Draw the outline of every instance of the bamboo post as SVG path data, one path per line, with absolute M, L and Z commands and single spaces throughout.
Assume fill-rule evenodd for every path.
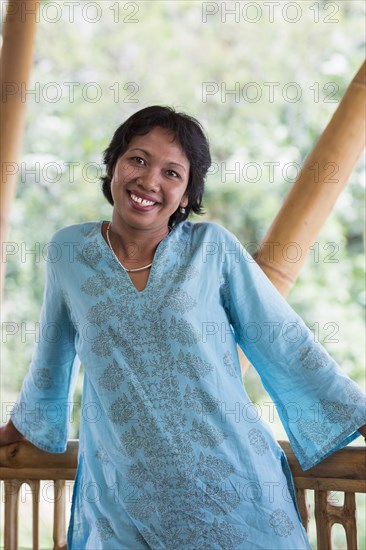
M 302 170 L 285 199 L 279 211 L 255 253 L 254 258 L 281 294 L 285 297 L 292 287 L 308 254 L 310 249 L 344 187 L 357 161 L 365 146 L 366 136 L 366 88 L 366 61 L 351 82 L 330 121 L 305 161 Z M 240 349 L 241 368 L 243 375 L 249 363 Z
M 25 88 L 28 82 L 31 69 L 37 17 L 40 2 L 35 0 L 9 0 L 8 7 L 3 33 L 3 43 L 1 52 L 0 63 L 1 100 L 0 111 L 1 119 L 0 142 L 0 160 L 1 172 L 0 195 L 1 202 L 0 215 L 1 243 L 6 242 L 8 237 L 10 212 L 15 195 L 17 179 L 19 170 L 17 164 L 21 149 L 25 117 L 26 103 L 24 96 Z M 1 283 L 0 292 L 2 296 L 6 264 L 1 261 Z
M 366 81 L 366 61 L 352 81 L 330 121 L 306 160 L 300 174 L 288 194 L 281 208 L 263 239 L 255 256 L 257 262 L 284 297 L 293 285 L 315 239 L 321 229 L 341 192 L 346 185 L 349 177 L 365 145 L 366 139 Z M 292 261 L 297 249 L 299 257 Z

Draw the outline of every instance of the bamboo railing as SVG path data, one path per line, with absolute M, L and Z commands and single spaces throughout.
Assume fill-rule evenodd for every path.
M 304 527 L 308 532 L 310 520 L 316 522 L 317 550 L 332 550 L 331 529 L 335 523 L 341 524 L 345 529 L 348 550 L 357 550 L 356 500 L 355 493 L 366 493 L 366 450 L 362 447 L 347 447 L 335 453 L 316 466 L 306 471 L 302 470 L 288 442 L 279 441 L 288 459 L 294 480 L 298 504 Z M 77 465 L 78 441 L 74 440 L 68 442 L 66 454 L 49 454 L 38 449 L 28 442 L 17 443 L 0 448 L 0 479 L 4 482 L 5 525 L 4 550 L 18 550 L 18 504 L 21 485 L 26 482 L 31 489 L 33 498 L 33 550 L 39 550 L 39 504 L 41 480 L 53 480 L 55 493 L 54 502 L 54 514 L 53 537 L 55 550 L 66 550 L 65 493 L 65 481 L 74 479 Z M 329 502 L 330 491 L 344 491 L 344 504 L 339 507 Z M 308 490 L 314 490 L 314 516 L 307 502 L 307 494 Z

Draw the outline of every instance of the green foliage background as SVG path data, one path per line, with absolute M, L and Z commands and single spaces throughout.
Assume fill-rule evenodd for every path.
M 70 22 L 70 11 L 59 1 L 63 17 L 56 23 L 56 12 L 44 1 L 38 26 L 32 80 L 28 87 L 38 91 L 27 95 L 27 118 L 16 200 L 11 215 L 10 240 L 20 250 L 6 260 L 7 273 L 3 311 L 2 400 L 11 403 L 19 390 L 31 357 L 35 336 L 26 332 L 38 321 L 44 282 L 43 247 L 53 233 L 62 226 L 87 220 L 110 219 L 111 208 L 102 197 L 96 165 L 101 165 L 102 153 L 117 126 L 133 112 L 150 104 L 172 105 L 199 118 L 209 135 L 214 163 L 207 182 L 205 219 L 219 222 L 237 235 L 244 245 L 258 244 L 277 212 L 296 174 L 296 169 L 285 170 L 288 163 L 301 165 L 335 110 L 349 82 L 363 61 L 365 4 L 361 1 L 297 2 L 302 14 L 296 23 L 294 11 L 284 11 L 284 2 L 274 10 L 274 21 L 270 21 L 268 9 L 263 2 L 257 2 L 257 11 L 242 12 L 248 2 L 240 2 L 239 21 L 225 12 L 225 6 L 233 8 L 235 2 L 213 3 L 219 12 L 202 20 L 206 2 L 174 0 L 147 2 L 97 2 L 101 15 L 99 22 L 89 22 L 96 16 L 91 7 L 82 17 L 82 7 L 75 9 L 74 22 Z M 361 159 L 319 236 L 288 300 L 346 372 L 364 385 L 364 309 L 365 303 L 363 247 L 364 231 L 364 163 Z M 250 369 L 245 378 L 252 399 L 260 403 L 267 399 L 254 371 Z M 228 171 L 238 162 L 249 170 L 238 178 Z M 295 83 L 302 96 L 293 101 L 295 88 L 288 83 Z M 8 323 L 13 323 L 15 335 L 6 335 Z M 205 96 L 204 91 L 208 85 L 218 92 Z M 274 83 L 274 98 L 269 98 L 269 83 Z M 272 178 L 267 163 L 277 163 Z M 76 163 L 73 176 L 65 163 Z M 62 96 L 54 102 L 55 90 L 62 89 Z M 95 89 L 101 90 L 101 98 L 93 101 Z M 276 423 L 273 428 L 278 438 L 283 434 Z M 65 83 L 74 83 L 74 98 Z M 257 101 L 252 100 L 258 90 L 263 94 Z M 77 423 L 73 423 L 73 436 L 77 436 Z M 80 381 L 75 400 L 80 401 Z M 25 254 L 26 250 L 35 249 L 35 254 Z M 258 13 L 262 14 L 258 21 L 252 22 Z M 236 94 L 224 92 L 237 89 Z

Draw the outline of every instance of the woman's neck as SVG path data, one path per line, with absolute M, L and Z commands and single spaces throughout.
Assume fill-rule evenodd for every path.
M 167 236 L 170 230 L 167 226 L 151 230 L 137 229 L 122 223 L 112 215 L 112 222 L 107 224 L 106 232 L 108 228 L 109 238 L 115 253 L 122 263 L 125 262 L 129 268 L 134 264 L 139 268 L 139 264 L 147 263 L 152 261 L 158 244 Z

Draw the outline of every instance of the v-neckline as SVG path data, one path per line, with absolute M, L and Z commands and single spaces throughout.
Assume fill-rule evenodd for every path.
M 103 224 L 110 222 L 103 220 L 99 222 L 100 226 L 98 234 L 108 251 L 109 255 L 113 260 L 125 277 L 127 277 L 129 283 L 136 294 L 141 295 L 149 290 L 150 286 L 152 286 L 155 274 L 156 268 L 156 261 L 160 255 L 161 251 L 164 247 L 163 245 L 166 245 L 166 241 L 173 232 L 174 227 L 159 243 L 155 251 L 147 282 L 145 286 L 142 290 L 138 290 L 128 273 L 124 269 L 105 239 L 103 233 Z

